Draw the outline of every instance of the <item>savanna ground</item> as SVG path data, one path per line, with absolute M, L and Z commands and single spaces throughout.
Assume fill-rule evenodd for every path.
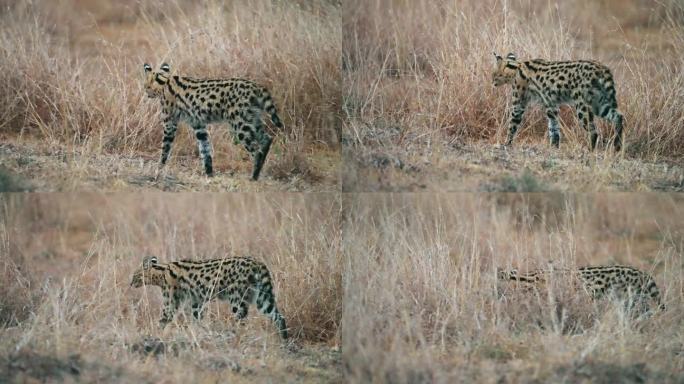
M 338 1 L 269 1 L 109 0 L 41 0 L 28 2 L 0 1 L 0 87 L 0 170 L 2 178 L 13 182 L 2 184 L 3 190 L 65 191 L 74 190 L 142 191 L 146 190 L 259 191 L 326 191 L 339 189 L 341 110 L 341 7 Z M 165 176 L 155 180 L 162 135 L 159 101 L 146 98 L 142 88 L 144 61 L 156 67 L 167 61 L 178 74 L 196 77 L 247 77 L 270 89 L 285 127 L 280 133 L 270 126 L 276 137 L 259 182 L 250 182 L 251 160 L 244 149 L 234 144 L 225 123 L 209 127 L 217 176 L 209 180 L 203 176 L 195 140 L 183 123 L 179 128 Z
M 679 0 L 573 0 L 567 1 L 503 0 L 412 1 L 406 0 L 350 0 L 343 9 L 343 67 L 345 123 L 343 129 L 343 191 L 554 191 L 684 191 L 684 60 L 679 47 L 684 46 L 684 5 Z M 561 108 L 561 149 L 551 149 L 546 136 L 546 118 L 539 108 L 529 108 L 511 149 L 499 149 L 507 134 L 510 106 L 510 88 L 494 88 L 491 78 L 495 63 L 493 51 L 503 55 L 513 51 L 520 59 L 541 58 L 549 60 L 595 59 L 608 65 L 615 75 L 619 106 L 626 119 L 624 152 L 616 154 L 607 145 L 613 128 L 596 118 L 597 128 L 601 131 L 603 144 L 592 154 L 588 149 L 588 141 L 571 108 Z
M 0 382 L 196 382 L 340 382 L 342 375 L 339 330 L 342 310 L 342 271 L 339 196 L 324 194 L 295 194 L 223 195 L 113 194 L 11 194 L 0 196 L 0 357 Z M 161 292 L 155 287 L 133 289 L 129 286 L 132 272 L 138 268 L 144 255 L 156 255 L 162 261 L 250 255 L 264 262 L 272 272 L 278 306 L 287 320 L 291 335 L 290 344 L 282 343 L 272 323 L 251 307 L 245 324 L 237 324 L 225 303 L 214 302 L 202 323 L 180 316 L 162 332 L 157 324 L 161 311 Z
M 684 198 L 677 194 L 610 194 L 570 195 L 559 193 L 529 194 L 451 194 L 361 194 L 349 203 L 351 213 L 344 226 L 343 251 L 352 266 L 343 278 L 344 297 L 342 349 L 349 382 L 434 383 L 543 383 L 552 382 L 585 383 L 681 383 L 684 379 L 684 336 L 682 332 L 684 288 Z M 590 265 L 627 264 L 649 272 L 656 280 L 668 309 L 652 313 L 650 317 L 631 317 L 618 302 L 607 300 L 593 301 L 569 280 L 559 277 L 537 293 L 522 291 L 509 283 L 497 282 L 495 268 L 526 270 L 551 267 L 560 268 Z

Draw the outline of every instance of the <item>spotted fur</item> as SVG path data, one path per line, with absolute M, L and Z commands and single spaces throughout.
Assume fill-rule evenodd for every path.
M 591 149 L 596 147 L 598 135 L 594 122 L 595 115 L 613 123 L 615 131 L 614 146 L 616 151 L 621 150 L 623 130 L 623 115 L 619 112 L 616 97 L 615 83 L 610 69 L 600 63 L 593 61 L 547 61 L 540 59 L 520 61 L 510 52 L 505 59 L 495 53 L 496 65 L 492 78 L 495 86 L 510 84 L 513 89 L 513 108 L 511 114 L 506 145 L 510 146 L 522 120 L 527 104 L 540 104 L 545 110 L 548 122 L 548 135 L 552 145 L 558 148 L 560 140 L 560 131 L 558 121 L 560 105 L 574 105 L 580 122 L 585 130 L 589 132 Z
M 241 257 L 200 261 L 178 261 L 167 263 L 159 263 L 156 257 L 145 257 L 142 266 L 134 272 L 131 283 L 131 287 L 140 287 L 144 285 L 153 285 L 161 287 L 164 306 L 160 322 L 162 328 L 172 320 L 179 307 L 186 302 L 190 303 L 193 316 L 198 320 L 202 318 L 205 306 L 208 302 L 217 298 L 229 302 L 233 313 L 240 321 L 247 316 L 249 303 L 255 304 L 260 312 L 268 317 L 275 323 L 282 338 L 287 340 L 288 334 L 285 320 L 276 307 L 271 276 L 266 266 L 262 263 L 248 257 Z
M 540 284 L 544 284 L 549 281 L 550 277 L 558 274 L 575 278 L 580 282 L 583 289 L 592 297 L 596 299 L 607 296 L 611 296 L 627 300 L 640 308 L 647 307 L 650 300 L 654 301 L 661 310 L 665 309 L 660 292 L 653 278 L 647 273 L 629 266 L 615 265 L 617 266 L 591 266 L 581 267 L 573 270 L 567 269 L 554 270 L 544 269 L 535 270 L 528 273 L 520 273 L 516 270 L 497 270 L 498 279 L 508 281 L 514 281 L 526 287 L 536 289 Z
M 263 166 L 273 138 L 266 132 L 261 116 L 264 112 L 268 113 L 274 125 L 279 128 L 283 127 L 270 94 L 267 89 L 249 80 L 236 78 L 226 79 L 198 79 L 172 74 L 169 65 L 165 63 L 155 70 L 148 64 L 144 64 L 145 78 L 144 88 L 149 97 L 161 99 L 164 132 L 160 165 L 160 170 L 167 162 L 176 133 L 178 123 L 183 120 L 191 127 L 198 142 L 199 150 L 206 174 L 211 177 L 213 173 L 211 150 L 206 125 L 211 123 L 228 122 L 233 136 L 237 142 L 241 143 L 250 154 L 253 160 L 252 180 L 257 180 Z

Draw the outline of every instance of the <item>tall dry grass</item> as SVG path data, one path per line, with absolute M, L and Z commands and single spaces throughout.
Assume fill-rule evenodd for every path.
M 681 334 L 684 275 L 684 228 L 679 219 L 684 209 L 684 201 L 678 195 L 580 195 L 544 194 L 475 196 L 468 194 L 363 194 L 353 203 L 342 246 L 352 268 L 344 276 L 343 348 L 351 382 L 581 382 L 586 379 L 592 382 L 675 382 L 682 379 Z M 496 281 L 494 269 L 515 267 L 522 271 L 547 267 L 550 262 L 557 268 L 587 265 L 628 264 L 652 273 L 669 308 L 648 318 L 634 318 L 609 301 L 594 302 L 562 278 L 536 295 Z
M 0 131 L 7 137 L 33 137 L 85 153 L 110 153 L 156 159 L 161 143 L 161 126 L 158 101 L 147 99 L 142 89 L 142 63 L 148 62 L 155 66 L 167 61 L 177 73 L 195 77 L 243 77 L 252 79 L 270 89 L 286 128 L 279 135 L 275 153 L 286 161 L 295 154 L 318 149 L 336 150 L 339 146 L 341 91 L 339 63 L 341 41 L 340 6 L 333 1 L 295 2 L 276 2 L 256 0 L 228 2 L 219 1 L 149 0 L 106 1 L 62 0 L 58 1 L 4 2 L 0 16 L 0 86 L 5 90 L 0 97 Z M 212 131 L 214 149 L 235 162 L 244 158 L 233 146 L 226 127 Z M 181 128 L 175 154 L 195 154 L 195 145 L 192 136 Z
M 502 54 L 514 51 L 520 59 L 543 58 L 550 60 L 595 59 L 607 64 L 615 74 L 619 106 L 626 118 L 626 151 L 629 156 L 644 159 L 681 159 L 684 154 L 684 117 L 681 106 L 684 101 L 684 62 L 677 49 L 684 43 L 684 9 L 680 1 L 597 1 L 583 0 L 560 1 L 510 0 L 460 1 L 351 0 L 344 10 L 343 21 L 344 107 L 348 120 L 345 132 L 351 146 L 360 151 L 380 147 L 410 149 L 417 146 L 437 149 L 446 144 L 469 142 L 503 143 L 507 129 L 510 92 L 492 87 L 491 75 L 494 64 L 493 50 Z M 517 143 L 545 141 L 546 121 L 542 113 L 527 113 Z M 586 138 L 573 113 L 567 108 L 562 114 L 562 134 L 567 139 L 563 145 L 586 146 Z M 606 137 L 612 133 L 612 127 L 600 122 L 599 127 Z
M 198 323 L 179 315 L 174 323 L 161 332 L 157 323 L 161 312 L 161 293 L 156 287 L 136 289 L 129 287 L 131 275 L 145 255 L 157 255 L 163 262 L 184 259 L 202 259 L 249 255 L 264 262 L 273 274 L 277 303 L 287 321 L 294 343 L 302 347 L 338 344 L 342 306 L 341 283 L 343 265 L 340 249 L 339 199 L 332 195 L 241 194 L 197 195 L 147 194 L 143 195 L 52 194 L 48 195 L 5 195 L 0 198 L 2 206 L 0 260 L 3 273 L 0 301 L 0 359 L 14 358 L 21 353 L 62 358 L 78 353 L 90 363 L 99 362 L 154 381 L 169 379 L 178 383 L 220 377 L 226 364 L 237 364 L 247 370 L 256 369 L 266 377 L 292 376 L 286 369 L 297 357 L 284 348 L 272 323 L 252 307 L 248 319 L 241 325 L 235 321 L 225 303 L 213 302 L 205 319 Z M 167 346 L 166 358 L 158 361 L 138 354 L 132 348 L 146 336 L 159 337 Z M 219 364 L 218 368 L 206 368 L 207 364 Z

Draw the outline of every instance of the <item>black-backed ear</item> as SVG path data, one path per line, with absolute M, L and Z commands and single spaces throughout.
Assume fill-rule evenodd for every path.
M 513 61 L 517 60 L 516 56 L 515 54 L 511 52 L 510 54 L 509 52 L 506 58 L 509 60 L 513 60 Z
M 501 61 L 502 59 L 503 61 L 503 58 L 495 52 L 493 52 L 493 53 L 495 57 L 497 62 Z
M 148 269 L 153 265 L 157 265 L 158 261 L 157 257 L 155 256 L 148 256 L 143 259 L 143 269 Z
M 148 72 L 152 71 L 152 67 L 149 64 L 145 63 L 144 63 L 143 67 L 145 72 Z
M 168 73 L 169 71 L 170 73 L 170 68 L 169 64 L 165 63 L 163 63 L 160 67 L 161 70 Z

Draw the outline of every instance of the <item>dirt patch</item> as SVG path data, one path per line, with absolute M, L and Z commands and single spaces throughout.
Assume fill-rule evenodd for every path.
M 15 190 L 52 191 L 88 190 L 123 191 L 141 190 L 174 191 L 333 191 L 338 190 L 338 166 L 340 158 L 339 152 L 326 150 L 294 156 L 297 160 L 292 160 L 288 154 L 274 154 L 268 159 L 261 177 L 257 182 L 252 182 L 246 168 L 237 170 L 230 168 L 236 165 L 224 164 L 218 159 L 215 177 L 209 178 L 203 175 L 196 156 L 179 156 L 156 178 L 158 160 L 156 156 L 145 154 L 120 155 L 87 153 L 58 146 L 47 146 L 35 143 L 0 144 L 0 173 L 0 188 Z
M 96 382 L 149 382 L 127 372 L 123 368 L 85 360 L 80 355 L 76 354 L 65 356 L 50 356 L 26 351 L 0 359 L 0 378 L 5 378 L 9 382 L 31 382 L 35 380 L 42 382 L 54 381 L 59 382 L 69 381 Z
M 333 348 L 323 345 L 317 346 L 306 346 L 301 348 L 289 354 L 299 363 L 290 370 L 300 381 L 329 382 L 343 382 L 342 365 L 341 353 L 337 348 Z
M 430 147 L 421 146 L 408 151 L 392 146 L 379 149 L 352 147 L 345 150 L 343 178 L 343 190 L 350 192 L 395 191 L 459 191 L 516 192 L 580 191 L 585 192 L 610 191 L 650 191 L 679 192 L 684 191 L 684 168 L 681 164 L 663 161 L 651 162 L 605 151 L 592 152 L 578 146 L 569 146 L 557 150 L 543 144 L 522 143 L 508 149 L 485 141 L 470 144 L 454 145 L 443 144 Z
M 559 367 L 554 376 L 550 381 L 557 382 L 607 384 L 616 383 L 635 384 L 639 383 L 656 382 L 664 383 L 668 382 L 675 383 L 684 381 L 684 375 L 666 374 L 649 369 L 646 364 L 643 363 L 624 365 L 594 361 L 588 361 L 577 364 Z
M 151 356 L 157 357 L 169 353 L 177 356 L 180 350 L 187 349 L 188 345 L 184 342 L 165 342 L 156 337 L 146 336 L 139 341 L 134 343 L 130 346 L 130 350 L 132 353 L 136 353 L 146 357 Z
M 253 354 L 235 351 L 231 343 L 222 345 L 208 344 L 204 341 L 197 345 L 181 340 L 168 340 L 164 341 L 156 337 L 148 336 L 132 344 L 129 349 L 132 353 L 140 355 L 143 360 L 153 357 L 155 361 L 167 361 L 184 360 L 192 363 L 192 367 L 197 370 L 197 375 L 218 378 L 230 377 L 236 380 L 254 380 L 260 378 L 267 381 L 271 381 L 280 379 L 285 382 L 338 382 L 342 380 L 342 372 L 341 355 L 339 350 L 320 344 L 310 344 L 298 345 L 295 341 L 281 346 L 279 350 L 269 352 L 273 355 L 265 362 Z M 234 340 L 234 335 L 222 341 Z

